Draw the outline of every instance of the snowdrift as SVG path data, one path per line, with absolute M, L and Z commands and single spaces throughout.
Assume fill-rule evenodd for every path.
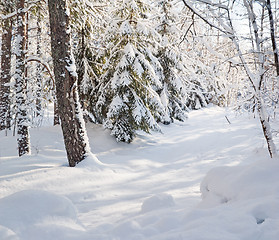
M 65 197 L 45 191 L 37 190 L 24 190 L 0 199 L 0 239 L 5 240 L 12 239 L 10 240 L 23 239 L 51 239 L 53 235 L 57 239 L 62 239 L 66 236 L 65 231 L 69 233 L 70 232 L 69 236 L 73 236 L 73 232 L 82 230 L 82 226 L 78 223 L 77 216 L 77 212 L 75 207 L 70 200 Z M 64 236 L 61 238 L 58 236 L 60 235 Z
M 206 239 L 217 239 L 219 234 L 223 232 L 226 237 L 222 237 L 222 239 L 254 239 L 273 240 L 278 239 L 279 235 L 279 159 L 265 159 L 246 166 L 224 167 L 213 168 L 202 181 L 201 186 L 202 202 L 198 205 L 199 210 L 193 211 L 187 218 L 194 222 L 202 219 L 200 224 L 206 226 L 198 228 L 203 232 L 207 232 Z M 207 226 L 213 227 L 206 231 Z M 188 226 L 193 226 L 193 223 Z M 211 235 L 211 238 L 207 237 Z
M 99 125 L 87 124 L 87 130 L 93 155 L 73 168 L 68 168 L 61 128 L 51 126 L 52 121 L 40 128 L 30 129 L 32 154 L 18 158 L 16 138 L 9 131 L 7 136 L 0 130 L 0 240 L 7 240 L 222 240 L 279 240 L 279 160 L 265 159 L 268 155 L 258 119 L 247 116 L 236 117 L 234 113 L 218 107 L 210 107 L 189 113 L 189 118 L 186 123 L 176 122 L 167 126 L 161 125 L 163 133 L 153 133 L 149 135 L 141 132 L 132 144 L 117 143 L 113 137 Z M 230 119 L 231 124 L 226 120 L 225 115 Z

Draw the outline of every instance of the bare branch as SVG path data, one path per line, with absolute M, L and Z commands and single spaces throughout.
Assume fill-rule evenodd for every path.
M 227 35 L 231 35 L 233 33 L 227 30 L 225 30 L 217 26 L 209 21 L 194 9 L 194 7 L 189 4 L 186 0 L 182 0 L 185 6 L 196 15 L 206 23 L 213 28 L 217 29 L 218 30 Z M 225 8 L 225 10 L 228 10 L 228 8 Z M 198 0 L 201 1 L 203 0 Z
M 221 9 L 228 10 L 228 7 L 222 4 L 218 3 L 214 3 L 210 0 L 195 0 L 198 2 L 204 3 L 218 8 Z
M 54 77 L 53 77 L 49 67 L 47 63 L 42 62 L 39 58 L 34 57 L 30 57 L 26 59 L 26 62 L 37 62 L 41 64 L 47 71 L 48 72 L 53 83 L 53 87 L 55 84 L 55 82 Z

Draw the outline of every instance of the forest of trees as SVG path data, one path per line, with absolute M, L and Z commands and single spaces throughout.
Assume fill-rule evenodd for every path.
M 0 3 L 1 58 L 0 87 L 0 130 L 13 132 L 17 136 L 19 157 L 30 152 L 30 143 L 29 128 L 40 126 L 45 111 L 49 104 L 54 104 L 54 124 L 61 124 L 69 165 L 74 166 L 85 158 L 90 151 L 84 120 L 103 125 L 119 141 L 131 143 L 139 130 L 148 131 L 160 131 L 160 124 L 170 124 L 175 121 L 187 121 L 187 112 L 213 104 L 223 107 L 229 106 L 240 112 L 247 111 L 258 115 L 271 158 L 276 156 L 276 148 L 272 138 L 276 130 L 272 124 L 277 117 L 279 90 L 278 24 L 279 20 L 278 2 L 274 0 L 112 0 L 50 0 L 46 1 L 22 0 L 5 0 Z

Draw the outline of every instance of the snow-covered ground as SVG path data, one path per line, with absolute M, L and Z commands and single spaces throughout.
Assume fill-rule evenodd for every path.
M 46 121 L 43 127 L 31 129 L 32 155 L 17 158 L 16 139 L 10 131 L 6 137 L 4 131 L 0 132 L 0 240 L 20 239 L 25 240 L 66 240 L 70 239 L 81 240 L 203 240 L 246 240 L 250 239 L 275 240 L 279 239 L 279 159 L 269 159 L 258 120 L 248 116 L 236 116 L 231 112 L 214 106 L 189 113 L 189 119 L 184 123 L 176 123 L 166 126 L 161 125 L 163 133 L 140 134 L 132 144 L 119 143 L 99 126 L 88 124 L 87 127 L 92 151 L 102 163 L 98 165 L 89 161 L 84 161 L 74 168 L 68 168 L 60 128 L 51 126 L 50 121 Z M 226 120 L 225 115 L 230 120 L 231 124 Z

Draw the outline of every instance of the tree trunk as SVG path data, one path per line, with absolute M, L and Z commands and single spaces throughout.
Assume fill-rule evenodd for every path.
M 277 157 L 277 152 L 276 147 L 273 140 L 269 122 L 268 122 L 265 109 L 261 99 L 258 99 L 258 112 L 262 128 L 264 136 L 266 140 L 269 153 L 270 157 L 272 158 Z
M 86 69 L 85 68 L 85 61 L 84 63 L 85 55 L 85 50 L 86 52 L 85 45 L 85 28 L 83 25 L 82 29 L 80 39 L 81 37 L 81 43 L 80 57 L 79 55 L 80 61 L 79 67 L 77 72 L 78 74 L 78 83 L 80 99 L 82 107 L 82 109 L 85 109 L 85 105 L 84 100 L 85 102 L 85 97 L 83 91 L 81 90 L 81 86 L 85 73 Z
M 59 125 L 60 124 L 59 115 L 59 111 L 57 101 L 55 96 L 54 101 L 54 120 L 53 125 L 56 126 L 54 125 Z
M 42 68 L 40 63 L 38 63 L 36 69 L 37 80 L 36 97 L 36 116 L 41 116 L 42 112 L 41 114 L 42 107 L 41 104 L 41 100 L 42 82 Z M 41 48 L 42 38 L 42 18 L 40 6 L 39 6 L 37 14 L 37 40 L 36 38 L 37 44 L 37 55 L 40 59 L 42 54 Z
M 274 26 L 274 22 L 272 10 L 270 0 L 267 0 L 266 4 L 268 12 L 269 17 L 270 29 L 271 38 L 273 51 L 274 56 L 274 60 L 276 69 L 277 76 L 279 76 L 279 62 L 278 51 L 276 43 L 275 31 Z
M 2 28 L 3 32 L 2 36 L 1 53 L 2 53 L 1 60 L 1 66 L 0 87 L 0 130 L 11 127 L 10 126 L 10 104 L 9 97 L 10 87 L 7 85 L 10 83 L 11 77 L 11 50 L 12 28 L 12 20 L 10 19 L 5 19 L 2 24 Z
M 68 159 L 69 165 L 73 167 L 85 158 L 90 151 L 87 140 L 87 136 L 77 90 L 77 76 L 73 56 L 71 50 L 70 28 L 69 21 L 69 10 L 66 4 L 66 0 L 48 0 L 49 12 L 50 19 L 51 39 L 52 53 L 54 68 L 56 90 L 56 94 L 64 141 Z
M 16 56 L 16 68 L 14 77 L 15 79 L 16 103 L 17 131 L 18 150 L 19 157 L 30 152 L 29 137 L 29 133 L 27 123 L 28 123 L 27 119 L 26 106 L 26 90 L 25 67 L 26 33 L 25 14 L 24 10 L 25 4 L 25 0 L 18 0 L 17 5 L 17 33 L 16 48 L 15 52 Z

